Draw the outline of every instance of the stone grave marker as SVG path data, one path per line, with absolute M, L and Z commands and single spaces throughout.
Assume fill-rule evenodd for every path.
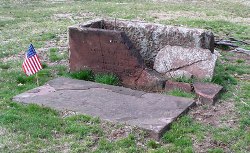
M 214 37 L 212 33 L 205 30 L 172 26 L 134 21 L 114 20 L 102 20 L 98 19 L 89 22 L 69 27 L 70 71 L 78 71 L 86 69 L 90 69 L 97 73 L 114 73 L 120 77 L 123 86 L 133 88 L 154 91 L 162 91 L 165 85 L 165 81 L 173 77 L 196 77 L 202 79 L 211 79 L 213 75 L 217 54 L 214 54 Z
M 141 128 L 149 132 L 149 135 L 153 138 L 158 140 L 169 127 L 172 122 L 180 115 L 188 110 L 188 108 L 194 104 L 194 100 L 185 98 L 163 95 L 165 94 L 148 93 L 127 88 L 115 86 L 101 84 L 93 82 L 64 78 L 58 78 L 48 82 L 47 84 L 18 95 L 13 98 L 13 100 L 19 102 L 27 104 L 34 103 L 43 106 L 49 107 L 61 111 L 71 110 L 81 114 L 85 114 L 100 118 L 100 119 L 114 122 L 123 123 Z

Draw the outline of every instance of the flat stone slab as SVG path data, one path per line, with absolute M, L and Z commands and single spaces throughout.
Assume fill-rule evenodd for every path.
M 48 82 L 47 84 L 39 87 L 18 95 L 13 98 L 14 101 L 30 104 L 31 103 L 53 108 L 60 111 L 69 110 L 75 111 L 82 114 L 90 115 L 96 117 L 100 117 L 100 119 L 115 122 L 125 123 L 133 126 L 137 126 L 148 131 L 152 138 L 159 139 L 162 135 L 169 127 L 170 123 L 174 121 L 177 117 L 187 110 L 190 106 L 194 104 L 194 100 L 185 98 L 163 95 L 165 94 L 147 93 L 142 91 L 138 91 L 127 88 L 107 85 L 86 81 L 64 78 L 58 78 Z
M 198 98 L 198 102 L 199 101 L 203 104 L 210 104 L 214 105 L 216 101 L 217 100 L 219 95 L 222 91 L 223 87 L 219 85 L 210 83 L 196 82 L 193 84 L 194 90 Z

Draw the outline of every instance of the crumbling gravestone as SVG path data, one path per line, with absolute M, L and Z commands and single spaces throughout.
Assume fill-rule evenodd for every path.
M 94 20 L 87 23 L 69 27 L 70 66 L 70 71 L 77 71 L 85 69 L 90 69 L 97 73 L 114 73 L 119 76 L 124 86 L 148 90 L 161 90 L 164 86 L 164 81 L 170 78 L 183 77 L 181 76 L 192 77 L 192 76 L 203 79 L 211 79 L 213 75 L 215 64 L 217 57 L 214 51 L 214 37 L 212 33 L 201 29 L 194 29 L 172 26 L 166 26 L 159 24 L 154 24 L 142 22 L 138 22 L 119 20 Z

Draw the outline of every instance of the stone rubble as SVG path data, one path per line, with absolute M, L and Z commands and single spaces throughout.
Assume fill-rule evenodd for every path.
M 222 91 L 223 87 L 219 85 L 210 83 L 208 83 L 197 82 L 193 84 L 194 90 L 197 96 L 197 99 L 200 103 L 205 104 L 210 104 L 214 105 L 216 101 L 217 100 L 219 95 Z
M 114 73 L 119 76 L 124 86 L 127 87 L 141 89 L 150 89 L 155 90 L 164 85 L 161 80 L 183 77 L 190 78 L 195 77 L 201 79 L 211 79 L 213 77 L 214 69 L 217 58 L 217 54 L 214 54 L 214 37 L 212 33 L 202 29 L 197 29 L 163 25 L 159 24 L 141 22 L 137 21 L 115 20 L 107 20 L 98 19 L 84 23 L 69 27 L 70 66 L 70 71 L 78 71 L 88 68 L 98 73 Z M 152 73 L 154 70 L 159 73 Z M 147 83 L 144 87 L 142 83 Z
M 177 82 L 169 80 L 167 81 L 166 82 L 165 87 L 165 91 L 169 91 L 172 90 L 177 89 L 187 92 L 191 93 L 193 90 L 192 86 L 190 85 L 192 84 L 181 82 Z
M 154 69 L 158 72 L 165 75 L 167 77 L 172 76 L 170 77 L 176 78 L 181 77 L 185 77 L 189 78 L 193 76 L 200 79 L 212 79 L 216 62 L 217 56 L 209 50 L 208 49 L 194 48 L 186 48 L 179 46 L 169 46 L 169 45 L 160 50 L 155 59 L 154 65 Z M 182 71 L 183 76 L 180 75 Z

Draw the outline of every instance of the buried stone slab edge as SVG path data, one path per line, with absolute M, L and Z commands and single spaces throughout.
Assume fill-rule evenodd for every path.
M 136 126 L 145 130 L 149 132 L 150 136 L 155 139 L 159 140 L 160 138 L 167 129 L 169 129 L 169 124 L 182 114 L 186 112 L 190 106 L 194 105 L 194 100 L 183 98 L 164 95 L 160 94 L 148 93 L 137 91 L 139 95 L 133 94 L 134 90 L 126 88 L 99 84 L 97 83 L 85 81 L 66 78 L 60 78 L 49 81 L 46 85 L 38 87 L 16 96 L 12 99 L 15 101 L 27 104 L 31 103 L 35 103 L 42 106 L 51 107 L 58 110 L 63 110 L 68 109 L 79 113 L 97 115 L 105 114 L 102 119 L 107 120 L 114 122 L 117 122 L 115 116 L 114 118 L 112 114 L 116 112 L 110 112 L 108 116 L 105 111 L 97 113 L 98 112 L 89 111 L 89 108 L 83 108 L 88 106 L 73 97 L 68 97 L 74 95 L 79 96 L 85 93 L 93 98 L 93 93 L 100 93 L 99 91 L 104 92 L 95 100 L 98 100 L 103 95 L 110 94 L 110 96 L 114 96 L 114 98 L 107 98 L 103 101 L 112 100 L 118 100 L 120 96 L 124 96 L 130 99 L 126 100 L 129 104 L 128 112 L 121 114 L 117 116 L 118 118 L 132 115 L 132 118 L 135 114 L 138 118 L 134 120 L 122 122 L 129 125 Z M 93 102 L 90 107 L 91 108 L 98 104 L 103 100 L 95 102 L 94 103 L 95 99 L 89 99 L 88 103 Z M 165 105 L 165 102 L 169 102 L 169 106 L 165 106 L 156 113 L 152 110 L 158 110 L 158 108 L 161 108 L 161 105 Z M 115 108 L 118 106 L 122 108 L 125 107 L 124 103 L 122 102 L 118 104 L 114 104 Z M 62 105 L 62 101 L 65 96 L 68 102 Z M 132 99 L 137 99 L 136 101 L 140 103 L 133 105 Z M 134 109 L 138 110 L 138 113 L 131 112 L 131 115 L 129 112 Z M 144 106 L 137 106 L 144 101 Z M 156 106 L 150 104 L 155 103 L 155 100 L 157 100 Z M 147 110 L 150 112 L 144 112 L 145 113 L 142 117 L 143 111 Z M 106 108 L 110 105 L 107 104 L 102 107 Z M 146 114 L 151 112 L 154 114 L 146 115 Z M 55 98 L 60 95 L 59 99 Z M 73 105 L 78 106 L 76 109 Z M 115 102 L 114 101 L 109 103 L 111 104 Z M 61 95 L 64 93 L 66 95 Z M 111 94 L 111 90 L 113 94 Z M 110 116 L 110 120 L 108 119 Z

